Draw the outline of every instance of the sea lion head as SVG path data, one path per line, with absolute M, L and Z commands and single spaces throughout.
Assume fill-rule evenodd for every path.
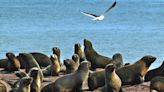
M 74 64 L 75 62 L 71 59 L 67 59 L 65 60 L 64 61 L 64 65 L 65 65 L 67 69 L 74 69 Z
M 149 55 L 147 55 L 141 58 L 141 61 L 142 59 L 145 63 L 147 68 L 148 67 L 156 60 L 156 57 Z
M 18 59 L 12 52 L 8 52 L 7 54 L 6 52 L 6 57 L 9 59 L 11 64 L 12 64 L 12 68 L 13 67 L 17 70 L 21 69 L 20 68 L 20 63 Z
M 29 76 L 33 78 L 37 78 L 38 75 L 39 77 L 39 69 L 36 67 L 32 68 L 31 67 L 29 74 Z
M 60 52 L 61 53 L 59 48 L 58 47 L 54 47 L 53 49 L 52 47 L 53 54 L 57 54 L 55 55 L 60 56 Z
M 113 64 L 109 64 L 105 67 L 106 73 L 112 73 L 115 69 L 116 68 Z
M 83 63 L 82 61 L 78 68 L 78 70 L 89 70 L 90 66 L 91 68 L 91 63 L 87 61 L 83 61 Z
M 75 51 L 74 49 L 75 53 L 78 52 L 79 49 L 80 51 L 81 47 L 80 43 L 76 43 L 75 46 Z
M 75 53 L 72 57 L 72 61 L 73 60 L 77 63 L 78 63 L 80 59 L 78 55 L 76 54 Z
M 89 40 L 85 39 L 84 40 L 84 47 L 91 48 L 92 48 L 92 44 Z
M 30 77 L 23 77 L 20 82 L 20 85 L 24 87 L 25 86 L 27 86 L 31 84 L 32 80 L 32 78 Z
M 122 55 L 119 53 L 117 53 L 113 55 L 112 59 L 114 60 L 118 59 L 116 60 L 121 60 L 122 62 Z

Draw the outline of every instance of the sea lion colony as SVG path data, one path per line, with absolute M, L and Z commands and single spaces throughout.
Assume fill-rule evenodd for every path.
M 132 85 L 139 84 L 145 81 L 151 81 L 150 90 L 155 90 L 158 92 L 163 92 L 158 90 L 162 89 L 163 85 L 164 77 L 164 66 L 163 68 L 164 63 L 157 69 L 148 70 L 150 66 L 156 59 L 156 57 L 149 55 L 144 56 L 134 63 L 126 64 L 123 63 L 123 59 L 122 54 L 118 53 L 114 54 L 112 58 L 104 56 L 97 52 L 91 42 L 90 40 L 84 39 L 84 50 L 82 50 L 81 45 L 78 43 L 75 44 L 74 49 L 74 54 L 71 59 L 65 59 L 61 64 L 60 56 L 61 52 L 59 48 L 57 47 L 52 48 L 52 55 L 49 57 L 42 53 L 37 52 L 25 53 L 20 53 L 17 57 L 11 52 L 6 53 L 6 59 L 0 59 L 0 68 L 4 68 L 5 73 L 14 73 L 19 78 L 14 84 L 9 83 L 9 81 L 6 81 L 1 78 L 2 84 L 1 82 L 0 92 L 8 92 L 5 90 L 9 90 L 4 83 L 4 82 L 9 85 L 10 84 L 10 92 L 81 92 L 87 90 L 82 89 L 84 83 L 88 82 L 88 90 L 96 92 L 122 92 L 122 86 L 127 85 Z M 58 77 L 56 81 L 52 81 L 48 84 L 42 86 L 42 83 L 45 82 L 44 79 L 49 76 Z M 158 84 L 158 87 L 154 86 L 154 84 Z M 160 78 L 155 78 L 160 75 Z M 103 70 L 97 70 L 101 68 Z

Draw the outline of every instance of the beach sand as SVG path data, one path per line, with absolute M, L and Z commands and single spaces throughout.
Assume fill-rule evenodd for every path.
M 149 88 L 150 82 L 144 82 L 144 83 L 137 85 L 132 85 L 134 86 L 127 85 L 122 87 L 124 92 L 149 92 Z M 19 78 L 14 75 L 16 74 L 12 73 L 6 73 L 3 71 L 1 71 L 0 74 L 0 79 L 5 81 L 9 84 L 11 85 L 15 83 L 13 82 L 16 82 Z M 62 75 L 61 75 L 57 77 L 52 76 L 48 77 L 45 77 L 43 81 L 42 86 L 43 87 L 48 84 L 52 82 L 53 82 L 60 77 L 64 76 Z M 87 85 L 87 81 L 86 80 L 83 84 L 83 90 L 86 90 L 86 92 L 90 92 L 92 91 L 87 91 L 88 87 Z M 8 90 L 12 89 L 11 88 L 8 84 Z

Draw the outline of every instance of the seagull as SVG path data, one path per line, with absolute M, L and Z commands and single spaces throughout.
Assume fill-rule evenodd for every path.
M 104 19 L 105 18 L 105 14 L 113 8 L 114 8 L 116 4 L 116 0 L 104 13 L 99 16 L 95 14 L 84 12 L 80 12 L 85 15 L 93 18 L 92 20 L 95 21 L 100 21 Z

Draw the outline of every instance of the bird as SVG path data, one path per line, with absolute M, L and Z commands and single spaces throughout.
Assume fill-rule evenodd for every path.
M 111 9 L 115 7 L 116 3 L 116 0 L 103 14 L 99 15 L 97 15 L 92 13 L 84 12 L 80 12 L 85 15 L 93 18 L 92 20 L 95 21 L 100 21 L 104 19 L 105 18 L 105 14 L 109 12 Z

